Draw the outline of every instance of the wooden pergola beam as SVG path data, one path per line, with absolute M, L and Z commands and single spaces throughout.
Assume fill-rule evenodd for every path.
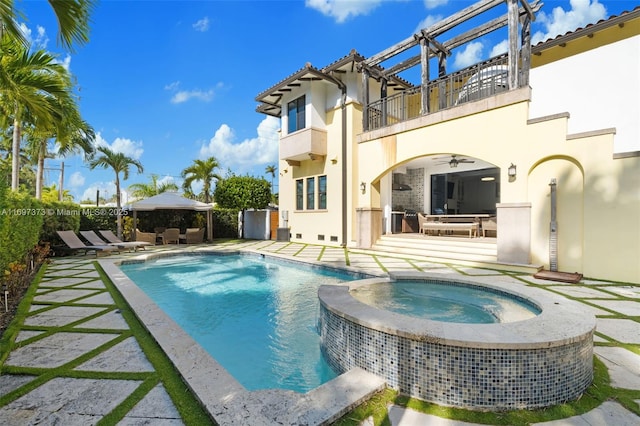
M 535 21 L 535 13 L 532 7 L 528 2 L 528 0 L 520 0 L 520 2 L 525 10 L 526 10 L 527 14 L 528 15 L 531 22 Z
M 434 24 L 430 27 L 424 30 L 432 38 L 436 37 L 459 24 L 503 3 L 505 0 L 482 0 L 462 10 L 446 19 Z M 414 35 L 375 55 L 364 61 L 367 65 L 371 66 L 376 65 L 412 47 L 417 46 L 419 42 Z
M 476 38 L 483 36 L 499 29 L 507 25 L 509 16 L 505 14 L 484 24 L 459 35 L 443 43 L 442 46 L 449 51 L 466 43 Z M 415 55 L 385 70 L 382 75 L 386 78 L 411 68 L 421 62 L 421 55 Z M 536 1 L 532 6 L 532 10 L 535 14 L 542 6 L 541 1 Z M 523 9 L 520 10 L 521 15 L 527 12 Z M 434 54 L 430 54 L 430 58 L 437 56 Z

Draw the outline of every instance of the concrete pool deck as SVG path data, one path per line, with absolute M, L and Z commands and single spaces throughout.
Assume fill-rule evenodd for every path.
M 0 378 L 0 425 L 42 424 L 86 425 L 104 421 L 115 424 L 185 424 L 161 381 L 141 392 L 146 376 L 156 368 L 147 358 L 118 310 L 111 294 L 102 281 L 91 256 L 52 259 L 31 303 L 30 314 L 15 337 L 16 346 L 4 361 Z M 597 318 L 595 355 L 608 367 L 612 387 L 640 391 L 640 356 L 627 348 L 640 346 L 640 287 L 585 279 L 579 285 L 537 280 L 531 276 L 435 262 L 428 259 L 407 256 L 395 257 L 387 253 L 345 251 L 341 248 L 268 241 L 250 241 L 208 246 L 179 246 L 177 250 L 227 250 L 246 249 L 339 267 L 345 267 L 376 275 L 393 271 L 422 270 L 435 274 L 458 274 L 465 277 L 484 276 L 515 286 L 523 286 L 529 283 L 543 285 L 545 290 L 577 300 Z M 254 398 L 231 401 L 240 408 L 228 417 L 212 412 L 220 424 L 319 424 L 330 418 L 335 400 L 343 398 L 339 391 L 354 392 L 353 399 L 357 400 L 362 389 L 379 386 L 375 382 L 350 388 L 355 382 L 368 382 L 369 378 L 356 372 L 353 377 L 322 395 L 315 390 L 292 398 L 282 398 L 283 391 L 252 392 Z M 548 425 L 638 425 L 640 417 L 614 401 L 609 401 L 581 416 L 544 423 Z M 180 346 L 177 352 L 185 354 L 183 361 L 192 360 L 191 376 L 203 386 L 202 400 L 217 394 L 228 397 L 237 384 L 206 379 L 209 373 L 199 370 L 193 360 L 197 353 Z M 410 426 L 422 424 L 465 425 L 470 424 L 419 413 L 397 406 L 389 406 L 388 417 L 393 426 Z M 146 252 L 115 254 L 101 259 L 111 260 L 137 258 Z M 131 407 L 121 418 L 108 417 L 116 407 Z M 122 380 L 116 373 L 136 373 L 137 380 Z M 151 248 L 145 253 L 176 250 L 175 246 Z M 163 330 L 169 342 L 175 335 L 173 330 Z M 19 374 L 22 368 L 39 374 Z M 49 373 L 54 368 L 58 375 Z

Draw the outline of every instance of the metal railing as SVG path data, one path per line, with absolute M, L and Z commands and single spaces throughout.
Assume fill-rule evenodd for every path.
M 505 55 L 475 65 L 429 82 L 425 87 L 427 103 L 425 108 L 422 104 L 422 86 L 415 86 L 396 94 L 370 103 L 365 108 L 365 130 L 373 130 L 446 109 L 468 102 L 486 98 L 508 90 L 507 56 Z

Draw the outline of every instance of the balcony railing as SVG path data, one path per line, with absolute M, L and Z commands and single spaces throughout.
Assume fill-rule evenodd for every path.
M 370 103 L 365 109 L 365 130 L 373 130 L 421 116 L 454 107 L 468 102 L 486 98 L 508 90 L 507 56 L 501 56 L 429 82 L 425 87 L 427 92 L 427 110 L 423 112 L 421 86 L 415 86 L 404 91 Z

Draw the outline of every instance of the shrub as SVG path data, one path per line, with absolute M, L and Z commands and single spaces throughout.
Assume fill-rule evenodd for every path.
M 217 208 L 213 210 L 213 238 L 237 238 L 238 234 L 238 209 L 223 209 Z
M 93 208 L 83 209 L 83 213 L 80 217 L 79 230 L 91 230 L 95 231 L 104 230 L 110 230 L 117 233 L 117 217 L 115 213 L 116 208 L 112 207 L 91 207 Z M 122 215 L 123 219 L 129 217 Z
M 42 203 L 45 213 L 40 236 L 41 241 L 50 243 L 52 246 L 63 244 L 56 233 L 57 230 L 72 230 L 76 233 L 80 228 L 80 223 L 82 211 L 79 205 L 71 202 L 66 202 L 51 201 Z
M 22 193 L 10 192 L 6 186 L 0 184 L 0 248 L 0 273 L 4 274 L 8 270 L 18 271 L 26 261 L 27 255 L 38 245 L 41 230 L 46 213 L 41 203 L 30 196 Z

